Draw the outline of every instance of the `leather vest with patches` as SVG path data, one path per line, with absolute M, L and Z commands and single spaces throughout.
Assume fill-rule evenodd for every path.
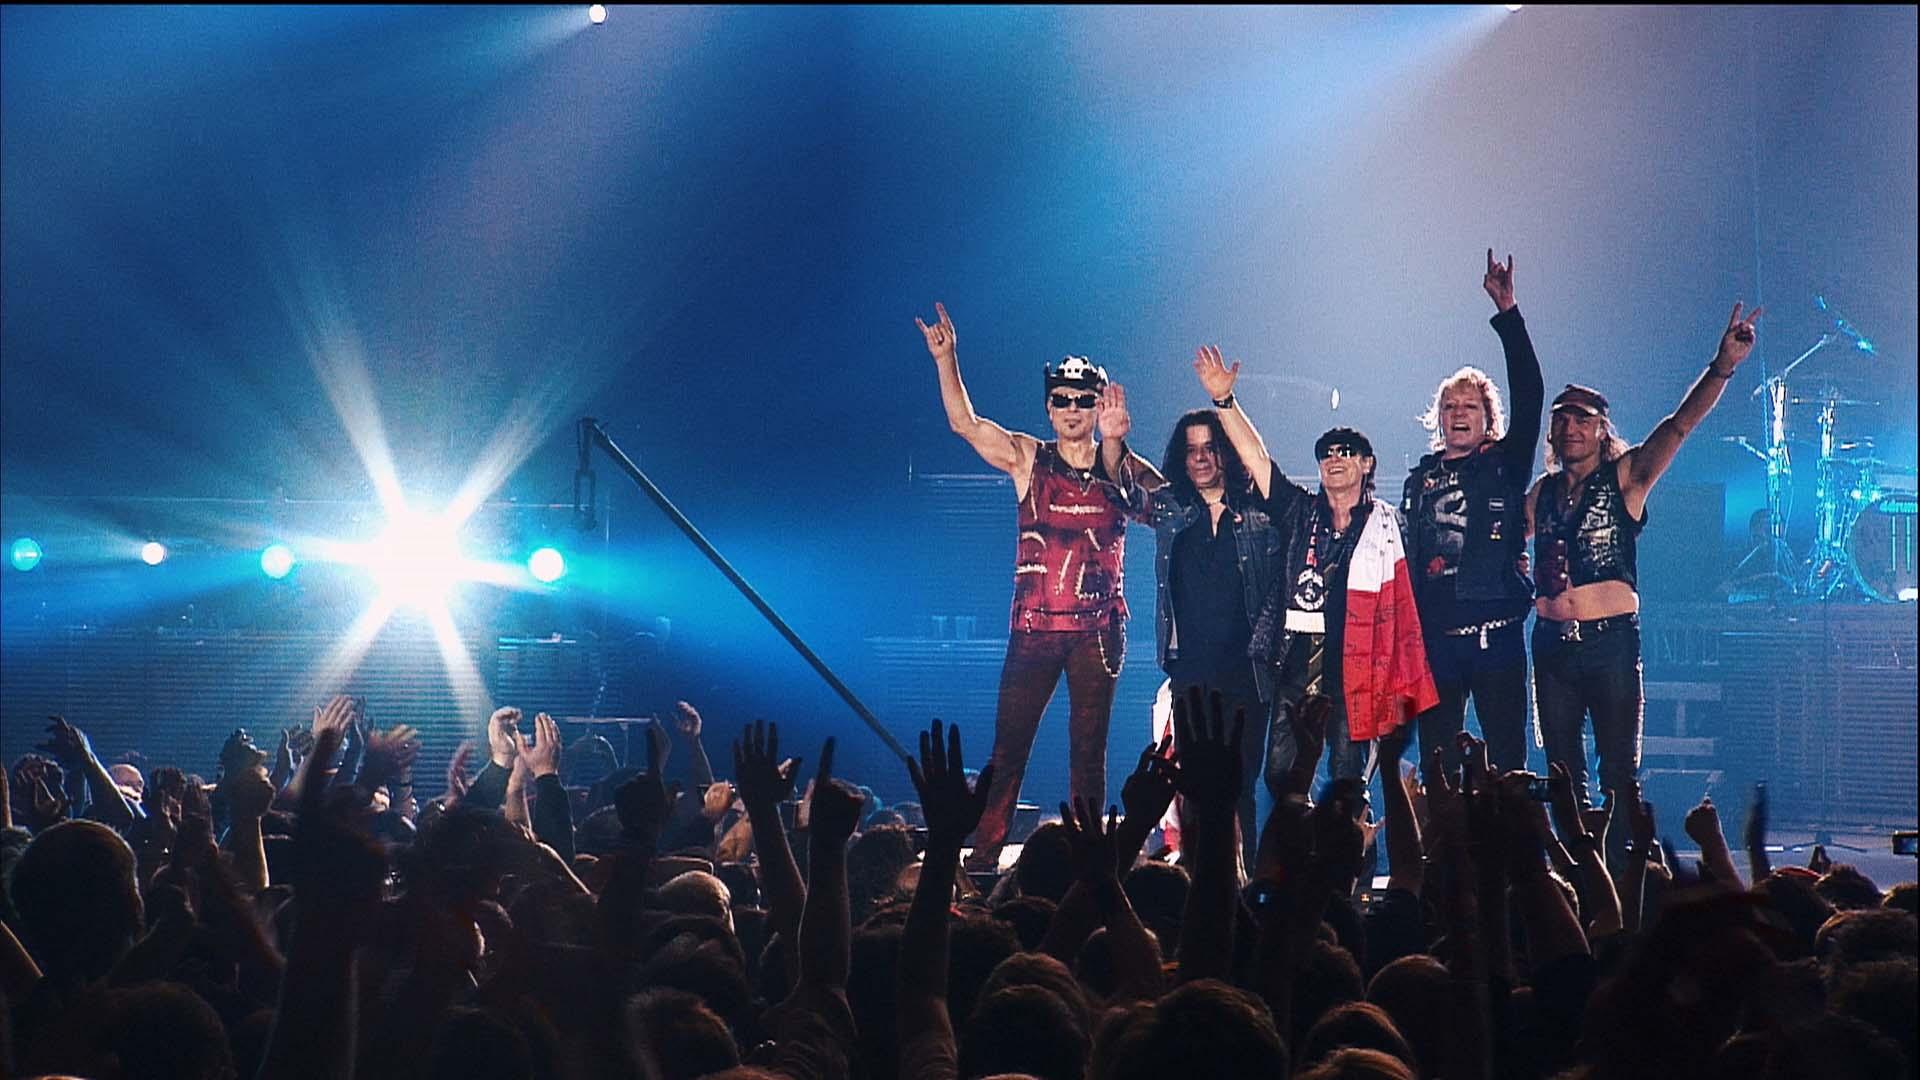
M 1572 587 L 1616 579 L 1637 589 L 1637 537 L 1646 524 L 1646 513 L 1636 522 L 1629 513 L 1618 480 L 1617 462 L 1605 462 L 1590 475 L 1577 503 L 1569 509 L 1565 501 L 1568 479 L 1566 472 L 1550 473 L 1542 482 L 1535 501 L 1535 567 L 1548 567 L 1555 540 L 1565 541 L 1568 578 Z

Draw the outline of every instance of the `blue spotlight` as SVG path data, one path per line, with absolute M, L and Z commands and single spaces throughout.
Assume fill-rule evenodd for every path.
M 262 571 L 269 577 L 275 579 L 282 579 L 290 572 L 296 561 L 293 551 L 284 544 L 276 543 L 267 547 L 262 553 L 260 563 Z
M 168 552 L 166 547 L 160 543 L 150 541 L 143 546 L 140 553 L 141 560 L 149 566 L 157 566 L 166 559 Z
M 30 571 L 39 565 L 43 554 L 40 545 L 30 537 L 23 537 L 16 540 L 11 549 L 11 562 L 15 569 L 24 572 Z
M 550 584 L 565 575 L 567 567 L 564 558 L 559 551 L 551 547 L 542 547 L 531 554 L 527 563 L 529 571 L 536 580 L 544 584 Z

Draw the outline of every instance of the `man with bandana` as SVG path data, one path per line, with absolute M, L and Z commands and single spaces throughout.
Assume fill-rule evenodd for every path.
M 1602 790 L 1625 794 L 1637 777 L 1644 718 L 1637 584 L 1637 538 L 1646 523 L 1646 499 L 1688 436 L 1717 403 L 1726 386 L 1755 345 L 1759 307 L 1742 319 L 1742 303 L 1735 303 L 1714 356 L 1673 413 L 1662 420 L 1643 443 L 1629 448 L 1612 424 L 1607 397 L 1590 388 L 1570 384 L 1552 401 L 1546 472 L 1527 495 L 1527 518 L 1533 537 L 1538 598 L 1532 640 L 1536 707 L 1549 762 L 1566 763 L 1575 795 L 1583 806 L 1589 801 L 1588 767 L 1582 736 L 1587 717 L 1592 716 Z M 1608 844 L 1617 856 L 1624 846 L 1624 830 L 1614 829 Z
M 1068 356 L 1044 369 L 1045 407 L 1055 438 L 1048 441 L 1006 429 L 976 413 L 957 366 L 957 334 L 942 304 L 935 325 L 916 319 L 937 370 L 948 425 L 989 464 L 1011 476 L 1018 507 L 1018 537 L 1009 641 L 999 685 L 991 789 L 968 862 L 969 870 L 995 870 L 1040 720 L 1063 673 L 1069 689 L 1070 795 L 1104 806 L 1106 750 L 1111 707 L 1126 648 L 1123 579 L 1126 504 L 1111 477 L 1119 473 L 1130 423 L 1121 389 L 1085 357 Z M 1104 472 L 1096 472 L 1096 455 L 1104 456 Z

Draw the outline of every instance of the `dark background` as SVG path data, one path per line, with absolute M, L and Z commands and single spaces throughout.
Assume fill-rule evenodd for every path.
M 1825 331 L 1817 293 L 1878 342 L 1878 358 L 1834 346 L 1802 366 L 1806 386 L 1880 404 L 1842 410 L 1842 429 L 1908 470 L 1915 464 L 1916 14 L 1907 8 L 1467 7 L 1258 9 L 622 8 L 591 29 L 581 8 L 6 8 L 0 11 L 0 529 L 47 545 L 39 572 L 0 574 L 14 643 L 25 611 L 53 624 L 179 620 L 186 601 L 257 615 L 275 604 L 253 564 L 290 500 L 341 500 L 298 513 L 314 533 L 366 527 L 379 444 L 412 504 L 439 507 L 473 476 L 492 502 L 561 510 L 489 510 L 499 551 L 553 536 L 577 558 L 564 595 L 524 618 L 475 596 L 463 632 L 578 634 L 616 643 L 665 616 L 673 643 L 635 707 L 701 700 L 725 733 L 748 714 L 786 714 L 809 742 L 834 729 L 881 783 L 903 787 L 847 711 L 710 566 L 602 458 L 599 532 L 569 530 L 574 420 L 592 413 L 863 697 L 909 710 L 871 638 L 934 638 L 930 615 L 979 610 L 976 639 L 1002 636 L 1013 508 L 963 528 L 926 478 L 985 469 L 947 427 L 914 317 L 948 305 L 976 406 L 1008 426 L 1044 433 L 1038 368 L 1066 352 L 1090 354 L 1130 387 L 1138 444 L 1156 457 L 1177 412 L 1204 403 L 1188 367 L 1196 344 L 1216 341 L 1249 372 L 1241 396 L 1286 469 L 1306 472 L 1312 437 L 1338 421 L 1370 432 L 1390 487 L 1425 444 L 1414 421 L 1438 380 L 1465 362 L 1499 370 L 1481 279 L 1486 248 L 1516 255 L 1516 288 L 1552 388 L 1571 380 L 1602 387 L 1627 438 L 1642 439 L 1708 360 L 1734 299 L 1767 305 L 1759 349 L 1652 499 L 1648 594 L 1696 599 L 1738 550 L 1763 491 L 1760 464 L 1723 437 L 1763 435 L 1751 390 Z M 1131 686 L 1152 686 L 1149 535 L 1135 533 Z M 996 655 L 944 690 L 983 755 Z M 178 552 L 163 587 L 126 553 L 163 532 Z M 1130 760 L 1145 719 L 1116 709 L 1115 768 Z M 1811 526 L 1811 469 L 1799 471 L 1793 540 L 1804 549 Z M 7 716 L 8 754 L 32 733 Z M 887 716 L 903 737 L 925 716 Z

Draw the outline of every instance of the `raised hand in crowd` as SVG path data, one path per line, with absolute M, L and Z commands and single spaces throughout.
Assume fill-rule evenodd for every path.
M 522 718 L 522 710 L 511 706 L 496 708 L 487 721 L 487 736 L 491 763 L 503 769 L 510 768 L 520 745 L 519 725 Z
M 88 801 L 88 815 L 118 830 L 123 830 L 130 826 L 138 815 L 134 806 L 120 790 L 96 755 L 87 736 L 60 716 L 49 716 L 48 740 L 39 747 L 49 753 L 64 767 L 67 779 L 82 779 L 84 789 L 69 793 L 68 808 L 84 796 Z
M 1116 838 L 1117 858 L 1122 869 L 1133 865 L 1147 839 L 1163 818 L 1177 793 L 1179 768 L 1172 756 L 1173 736 L 1170 732 L 1160 743 L 1150 742 L 1142 752 L 1135 769 L 1124 781 L 1121 792 L 1121 804 L 1125 812 Z
M 897 1029 L 900 1034 L 900 1077 L 957 1075 L 955 1040 L 947 1004 L 949 977 L 949 917 L 962 847 L 984 812 L 994 767 L 989 762 L 969 789 L 959 727 L 947 728 L 937 718 L 918 738 L 918 757 L 907 761 L 909 775 L 924 811 L 928 834 L 925 857 L 902 936 L 896 998 Z
M 352 807 L 326 799 L 326 785 L 317 774 L 338 753 L 351 709 L 339 709 L 340 697 L 327 705 L 325 723 L 315 722 L 314 749 L 304 764 L 300 781 L 299 826 L 291 853 L 297 909 L 278 1008 L 259 1076 L 351 1076 L 355 1059 L 358 1025 L 354 981 L 356 947 L 379 922 L 377 916 L 386 868 L 382 852 L 353 824 Z
M 384 732 L 375 729 L 364 733 L 360 772 L 356 782 L 368 791 L 383 786 L 411 786 L 411 768 L 419 753 L 420 743 L 416 729 L 403 724 Z
M 1720 823 L 1718 812 L 1709 795 L 1687 813 L 1683 823 L 1685 832 L 1700 848 L 1704 869 L 1718 884 L 1735 889 L 1743 888 Z
M 1757 884 L 1767 879 L 1771 873 L 1770 857 L 1767 848 L 1767 839 L 1769 815 L 1768 789 L 1765 781 L 1755 782 L 1746 825 L 1743 834 L 1743 845 L 1749 857 L 1749 871 L 1752 881 Z
M 1174 701 L 1174 724 L 1178 790 L 1191 814 L 1193 836 L 1182 841 L 1193 853 L 1192 882 L 1188 892 L 1178 953 L 1180 981 L 1228 977 L 1231 963 L 1237 887 L 1236 870 L 1238 843 L 1235 827 L 1243 770 L 1241 747 L 1245 724 L 1244 710 L 1237 709 L 1230 722 L 1224 714 L 1223 698 L 1216 691 L 1204 695 L 1197 685 Z
M 734 780 L 746 812 L 760 869 L 762 889 L 767 899 L 770 929 L 787 942 L 796 942 L 807 893 L 779 812 L 779 804 L 792 798 L 800 762 L 798 758 L 779 758 L 779 724 L 756 720 L 733 743 Z M 798 978 L 798 956 L 796 948 L 783 949 L 789 981 Z
M 475 744 L 470 741 L 463 741 L 457 748 L 449 760 L 446 773 L 446 787 L 442 802 L 444 808 L 450 809 L 459 803 L 466 795 L 470 782 L 467 772 L 471 758 L 476 750 Z
M 712 784 L 714 780 L 711 764 L 701 738 L 703 727 L 701 714 L 687 701 L 676 701 L 675 707 L 674 727 L 687 744 L 690 758 L 690 768 L 689 782 L 696 788 L 702 788 Z

